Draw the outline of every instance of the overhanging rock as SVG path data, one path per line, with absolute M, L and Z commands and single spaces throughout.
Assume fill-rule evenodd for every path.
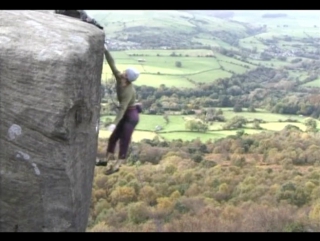
M 100 94 L 103 54 L 104 32 L 92 25 L 73 18 L 48 12 L 34 11 L 8 11 L 0 10 L 0 232 L 82 232 L 86 230 L 88 220 L 96 155 L 98 134 L 96 130 L 100 109 Z

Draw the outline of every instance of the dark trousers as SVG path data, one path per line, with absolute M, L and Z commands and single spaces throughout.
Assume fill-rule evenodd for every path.
M 108 145 L 107 152 L 112 153 L 114 154 L 117 141 L 119 140 L 119 153 L 118 158 L 120 159 L 124 159 L 127 157 L 127 153 L 129 148 L 129 146 L 133 132 L 139 121 L 139 114 L 136 108 L 129 108 L 126 112 L 123 117 L 120 121 L 111 135 L 109 139 Z

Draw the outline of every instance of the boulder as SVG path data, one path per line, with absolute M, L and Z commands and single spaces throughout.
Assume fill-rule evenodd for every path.
M 100 108 L 101 79 L 103 59 L 104 32 L 95 26 L 73 18 L 45 11 L 10 11 L 0 10 L 0 232 L 82 232 L 86 231 L 91 201 L 92 187 L 97 149 L 98 133 L 96 129 L 99 118 Z

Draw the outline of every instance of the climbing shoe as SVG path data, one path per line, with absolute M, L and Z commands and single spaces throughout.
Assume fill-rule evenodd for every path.
M 119 168 L 116 168 L 112 166 L 111 166 L 105 171 L 104 172 L 105 175 L 110 175 L 119 171 Z
M 97 163 L 96 161 L 96 166 L 107 166 L 108 162 L 106 161 L 100 160 L 99 159 Z
M 116 161 L 112 161 L 112 163 L 111 163 L 106 171 L 104 171 L 104 174 L 109 175 L 119 171 L 119 169 L 121 166 L 125 161 L 126 160 L 120 159 Z

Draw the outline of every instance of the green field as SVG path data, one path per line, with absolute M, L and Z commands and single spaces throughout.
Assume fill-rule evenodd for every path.
M 211 70 L 204 72 L 192 75 L 190 75 L 187 77 L 194 81 L 199 82 L 205 83 L 212 82 L 220 78 L 224 78 L 231 77 L 232 75 L 232 74 L 220 69 L 214 69 L 216 70 Z
M 270 113 L 270 112 L 261 109 L 257 109 L 257 112 L 243 112 L 237 113 L 232 110 L 232 108 L 222 108 L 223 112 L 224 115 L 226 119 L 230 119 L 237 115 L 244 116 L 250 121 L 251 120 L 257 119 L 261 119 L 267 122 L 277 122 L 280 120 L 292 119 L 300 121 L 302 121 L 306 118 L 301 116 L 295 115 L 286 115 Z
M 236 65 L 247 65 L 252 69 L 256 68 L 256 66 L 248 63 L 243 62 L 234 58 L 223 55 L 219 53 L 215 53 L 217 52 L 214 53 L 217 58 L 220 62 L 221 63 L 226 62 L 230 62 Z
M 308 77 L 309 76 L 307 72 L 305 71 L 294 70 L 290 70 L 289 75 L 290 77 L 295 78 L 293 79 L 299 78 L 300 81 L 302 81 Z M 308 83 L 303 85 L 309 86 L 307 85 L 313 82 L 311 82 Z
M 251 49 L 255 47 L 257 48 L 257 50 L 261 51 L 268 48 L 267 46 L 266 46 L 258 40 L 257 41 L 256 36 L 249 36 L 251 37 L 244 38 L 239 41 L 240 46 L 246 48 Z
M 114 51 L 111 52 L 116 62 L 116 65 L 119 70 L 124 70 L 129 66 L 134 67 L 139 70 L 141 74 L 138 81 L 135 84 L 140 86 L 145 85 L 155 87 L 159 87 L 162 83 L 168 87 L 192 88 L 196 85 L 186 79 L 190 79 L 198 83 L 205 83 L 212 82 L 220 78 L 226 78 L 232 75 L 229 71 L 233 71 L 237 74 L 242 74 L 255 68 L 260 64 L 267 67 L 280 68 L 291 64 L 290 61 L 297 57 L 288 57 L 286 62 L 275 59 L 271 61 L 266 61 L 251 59 L 250 60 L 254 65 L 229 57 L 213 51 L 203 50 L 176 50 L 178 51 L 156 49 L 154 50 L 136 50 Z M 292 79 L 298 78 L 302 81 L 310 75 L 307 72 L 298 70 L 290 70 L 289 74 Z M 102 75 L 103 81 L 112 77 L 110 68 L 105 61 L 103 68 L 103 73 Z M 317 86 L 317 80 L 306 84 L 310 86 Z M 217 57 L 216 58 L 208 57 L 202 57 L 210 53 Z M 177 61 L 181 62 L 181 67 L 176 66 Z M 173 57 L 169 55 L 175 52 L 177 56 Z M 144 56 L 131 56 L 134 54 L 139 54 Z M 139 60 L 144 60 L 144 62 L 139 62 Z M 199 55 L 201 57 L 195 57 Z
M 137 50 L 126 50 L 125 52 L 121 51 L 116 51 L 123 55 L 121 56 L 128 55 L 133 55 L 133 54 L 146 56 L 151 57 L 157 57 L 158 53 L 161 56 L 169 56 L 174 52 L 179 57 L 181 53 L 181 56 L 189 55 L 189 57 L 205 56 L 205 55 L 214 53 L 210 50 L 204 49 L 180 49 L 176 50 L 158 49 L 145 49 L 139 50 L 141 49 Z M 141 57 L 136 57 L 139 58 Z
M 319 78 L 316 80 L 312 81 L 305 84 L 304 85 L 304 86 L 315 87 L 320 87 L 320 78 Z
M 199 133 L 193 132 L 195 133 L 189 132 L 179 132 L 169 133 L 165 133 L 158 135 L 160 136 L 164 139 L 170 141 L 180 139 L 185 141 L 189 141 L 194 140 L 199 138 L 200 140 L 204 142 L 210 140 L 215 140 L 226 137 L 226 136 L 235 135 L 236 135 L 236 131 L 221 131 L 219 132 L 215 132 Z
M 226 62 L 222 62 L 220 63 L 221 65 L 224 69 L 224 70 L 229 71 L 233 71 L 238 74 L 242 74 L 248 71 L 247 70 L 245 67 L 244 67 L 230 63 Z
M 261 127 L 267 130 L 278 131 L 279 131 L 285 128 L 286 125 L 293 125 L 297 127 L 303 131 L 307 130 L 306 129 L 306 126 L 302 123 L 298 123 L 282 122 L 269 122 L 271 123 L 260 124 Z
M 152 139 L 156 136 L 169 140 L 177 139 L 190 140 L 199 138 L 204 141 L 211 139 L 213 140 L 236 134 L 238 130 L 223 130 L 222 127 L 225 123 L 219 122 L 215 122 L 209 126 L 209 131 L 205 133 L 187 131 L 185 128 L 185 122 L 196 117 L 195 116 L 187 115 L 169 115 L 169 122 L 167 125 L 162 115 L 148 115 L 142 114 L 140 117 L 140 121 L 136 129 L 133 137 L 133 141 L 139 141 L 143 139 Z M 256 119 L 261 119 L 267 123 L 261 123 L 262 130 L 254 129 L 252 124 L 248 123 L 243 129 L 246 134 L 254 134 L 263 131 L 279 131 L 283 129 L 288 125 L 293 125 L 298 127 L 303 131 L 307 130 L 304 122 L 306 118 L 302 116 L 274 114 L 260 109 L 255 112 L 256 113 L 246 112 L 235 113 L 229 108 L 222 108 L 223 114 L 227 121 L 236 116 L 243 116 L 249 121 Z M 107 137 L 111 134 L 104 128 L 100 129 L 99 137 L 103 138 Z M 106 118 L 114 119 L 114 116 L 101 116 L 101 122 L 103 123 Z M 155 132 L 156 126 L 162 126 L 162 131 Z M 286 122 L 289 119 L 298 121 L 296 122 Z M 320 129 L 320 123 L 317 119 L 318 129 Z
M 124 70 L 129 66 L 138 69 L 141 74 L 138 81 L 134 84 L 139 85 L 145 85 L 154 87 L 158 87 L 163 84 L 169 87 L 180 87 L 191 88 L 195 86 L 185 78 L 189 78 L 197 82 L 207 82 L 214 81 L 219 78 L 229 77 L 232 75 L 225 71 L 219 69 L 220 67 L 216 59 L 201 57 L 203 58 L 191 57 L 170 57 L 162 53 L 166 50 L 156 50 L 162 55 L 158 57 L 142 57 L 146 61 L 142 63 L 138 63 L 138 58 L 129 57 L 125 58 L 125 52 L 116 51 L 111 53 L 116 61 L 116 65 L 119 70 Z M 103 80 L 111 78 L 112 74 L 109 66 L 105 63 L 103 67 Z M 182 65 L 181 67 L 176 67 L 176 61 L 180 61 Z M 241 72 L 241 67 L 237 66 L 235 67 Z
M 158 72 L 166 74 L 179 75 L 188 75 L 208 70 L 213 69 L 219 68 L 219 64 L 217 62 L 214 58 L 202 58 L 188 57 L 190 58 L 184 57 L 185 58 L 179 57 L 145 57 L 145 63 L 141 64 L 144 70 L 144 72 L 156 74 Z M 180 61 L 183 67 L 176 67 L 175 65 L 176 61 Z
M 137 85 L 145 85 L 155 87 L 159 87 L 162 83 L 168 87 L 180 87 L 191 88 L 195 86 L 193 83 L 188 81 L 188 78 L 198 83 L 205 83 L 212 82 L 220 78 L 224 78 L 231 77 L 232 74 L 227 71 L 233 71 L 238 74 L 242 74 L 249 70 L 253 69 L 257 66 L 242 62 L 236 59 L 224 56 L 218 53 L 213 53 L 217 58 L 207 57 L 196 57 L 194 56 L 210 54 L 205 50 L 184 50 L 174 51 L 178 55 L 181 54 L 181 58 L 180 56 L 171 57 L 170 55 L 173 51 L 164 50 L 146 50 L 136 51 L 129 50 L 125 51 L 113 51 L 111 53 L 116 62 L 116 65 L 119 70 L 125 70 L 128 66 L 133 67 L 139 70 L 141 74 L 138 81 L 134 83 Z M 102 76 L 104 81 L 111 78 L 112 74 L 110 68 L 106 62 L 104 63 Z M 177 61 L 181 62 L 181 67 L 176 66 Z M 131 56 L 138 53 L 146 56 Z M 141 58 L 146 62 L 138 62 Z M 248 65 L 249 69 L 243 67 Z M 225 69 L 221 70 L 221 65 Z M 189 57 L 184 56 L 189 54 Z
M 145 85 L 149 86 L 156 87 L 156 88 L 163 84 L 164 85 L 168 87 L 188 88 L 193 88 L 194 86 L 194 84 L 190 82 L 183 77 L 179 76 L 157 75 L 154 75 L 142 74 L 140 78 L 139 76 L 139 82 L 136 82 L 136 85 Z

